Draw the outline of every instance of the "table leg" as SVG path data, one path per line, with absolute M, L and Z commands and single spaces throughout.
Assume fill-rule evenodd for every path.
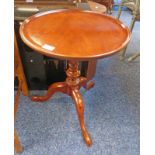
M 56 92 L 60 92 L 65 93 L 66 89 L 67 86 L 65 82 L 59 82 L 55 83 L 51 85 L 50 86 L 48 89 L 47 93 L 43 96 L 32 96 L 31 99 L 32 101 L 39 102 L 47 101 L 51 96 L 52 98 L 52 94 L 53 96 Z
M 69 61 L 69 68 L 66 72 L 67 76 L 66 82 L 69 87 L 70 92 L 70 96 L 71 96 L 75 104 L 76 109 L 80 125 L 82 133 L 84 140 L 87 145 L 87 146 L 91 146 L 92 142 L 91 137 L 89 135 L 87 130 L 85 126 L 84 119 L 84 103 L 81 95 L 79 91 L 80 87 L 83 86 L 85 87 L 87 84 L 87 78 L 81 77 L 80 76 L 80 71 L 78 69 L 78 62 L 74 61 Z
M 95 83 L 95 81 L 92 81 L 88 82 L 87 78 L 83 77 L 80 77 L 80 88 L 82 86 L 87 90 L 92 89 L 90 88 L 94 87 Z
M 19 82 L 19 84 L 17 92 L 15 97 L 14 110 L 14 121 L 16 121 L 16 116 L 19 104 L 19 99 L 21 91 L 22 86 L 22 82 Z M 14 129 L 14 146 L 15 150 L 17 153 L 21 153 L 23 150 L 23 148 L 21 144 L 18 136 L 15 127 Z
M 72 92 L 72 98 L 75 103 L 76 109 L 78 116 L 79 121 L 82 133 L 84 140 L 88 146 L 91 146 L 92 145 L 92 141 L 90 136 L 85 126 L 84 119 L 84 103 L 81 95 L 78 89 L 73 89 Z
M 79 91 L 79 90 L 81 87 L 85 87 L 87 90 L 93 87 L 94 86 L 94 82 L 92 81 L 87 84 L 88 80 L 88 79 L 84 77 L 80 77 L 80 72 L 78 68 L 78 62 L 76 61 L 69 61 L 68 67 L 69 65 L 69 67 L 66 72 L 67 76 L 66 81 L 64 82 L 59 82 L 51 85 L 48 90 L 46 94 L 43 96 L 34 96 L 30 99 L 33 101 L 47 101 L 53 94 L 57 92 L 61 92 L 66 94 L 70 96 L 73 100 L 75 104 L 76 109 L 79 120 L 80 125 L 82 133 L 85 143 L 89 146 L 91 146 L 92 142 L 91 137 L 90 137 L 88 132 L 85 126 L 84 119 L 84 103 L 81 95 Z

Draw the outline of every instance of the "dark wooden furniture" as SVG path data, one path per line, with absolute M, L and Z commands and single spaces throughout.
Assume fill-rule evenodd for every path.
M 28 17 L 40 12 L 51 10 L 60 9 L 74 9 L 78 8 L 84 10 L 91 10 L 87 2 L 87 0 L 39 0 L 33 0 L 33 3 L 29 2 L 28 4 L 25 0 L 15 0 L 15 14 L 14 12 L 15 20 L 15 27 L 18 45 L 20 49 L 21 58 L 23 63 L 23 66 L 28 86 L 30 90 L 42 90 L 47 89 L 50 84 L 55 82 L 64 81 L 66 77 L 66 75 L 64 69 L 65 69 L 67 65 L 67 61 L 65 60 L 60 60 L 56 58 L 47 58 L 47 57 L 35 52 L 25 44 L 23 42 L 19 36 L 19 23 L 23 22 Z M 95 74 L 97 62 L 96 60 L 89 60 L 91 61 L 87 61 L 81 62 L 80 67 L 81 74 L 89 79 L 93 78 Z
M 21 60 L 20 57 L 17 43 L 16 36 L 14 33 L 14 78 L 18 77 L 18 89 L 15 97 L 14 114 L 14 122 L 16 119 L 16 114 L 18 109 L 19 103 L 19 97 L 21 92 L 24 94 L 22 95 L 28 96 L 28 89 L 24 73 Z M 16 129 L 14 129 L 14 143 L 15 151 L 19 153 L 20 151 L 21 153 L 23 149 L 20 143 L 20 141 L 16 131 Z
M 84 88 L 89 89 L 95 84 L 92 82 L 88 82 L 90 79 L 80 76 L 80 72 L 78 68 L 79 61 L 94 60 L 104 57 L 109 56 L 121 50 L 128 42 L 130 38 L 130 33 L 127 27 L 125 26 L 119 21 L 111 17 L 104 15 L 90 12 L 86 11 L 81 11 L 77 9 L 73 10 L 63 10 L 51 11 L 40 13 L 30 17 L 23 22 L 20 28 L 20 34 L 23 40 L 26 44 L 40 53 L 47 56 L 62 59 L 68 59 L 68 68 L 66 72 L 67 76 L 66 81 L 53 84 L 50 86 L 45 96 L 33 96 L 31 101 L 45 101 L 49 99 L 53 94 L 57 92 L 61 92 L 71 96 L 75 104 L 83 137 L 85 142 L 89 147 L 92 143 L 91 138 L 85 126 L 84 119 L 84 103 L 82 97 L 79 90 L 82 87 L 86 87 Z

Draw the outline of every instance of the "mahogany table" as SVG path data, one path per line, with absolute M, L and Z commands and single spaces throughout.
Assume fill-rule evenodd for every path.
M 53 94 L 57 92 L 61 92 L 71 96 L 75 104 L 76 109 L 82 133 L 85 142 L 89 147 L 92 143 L 91 138 L 85 126 L 84 119 L 84 102 L 81 95 L 79 90 L 82 86 L 88 89 L 92 87 L 94 83 L 92 82 L 88 82 L 87 78 L 80 76 L 80 72 L 78 68 L 79 62 L 82 61 L 94 60 L 100 58 L 106 57 L 118 52 L 127 44 L 130 39 L 130 33 L 128 28 L 124 24 L 117 20 L 109 16 L 96 13 L 89 11 L 83 11 L 76 9 L 71 10 L 63 9 L 64 10 L 59 10 L 43 12 L 30 17 L 24 21 L 20 27 L 20 33 L 21 37 L 26 44 L 35 50 L 44 55 L 51 57 L 68 60 L 68 68 L 66 72 L 67 76 L 66 81 L 53 84 L 50 86 L 45 96 L 33 96 L 31 101 L 45 101 L 49 99 Z

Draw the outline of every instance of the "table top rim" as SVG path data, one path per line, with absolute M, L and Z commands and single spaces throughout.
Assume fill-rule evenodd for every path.
M 19 29 L 20 35 L 21 37 L 25 44 L 26 44 L 30 47 L 35 50 L 39 53 L 49 57 L 57 58 L 61 59 L 74 60 L 76 60 L 74 59 L 84 61 L 92 59 L 97 59 L 109 56 L 117 53 L 126 46 L 129 41 L 131 37 L 131 34 L 128 27 L 125 25 L 119 20 L 107 15 L 103 15 L 99 13 L 97 13 L 93 11 L 85 10 L 81 10 L 77 8 L 78 9 L 63 9 L 51 10 L 43 12 L 40 12 L 27 18 L 28 19 L 24 20 L 20 26 L 20 31 Z M 110 18 L 114 20 L 121 25 L 123 25 L 126 30 L 127 30 L 128 36 L 127 38 L 120 47 L 115 49 L 115 50 L 101 54 L 97 54 L 94 56 L 77 57 L 69 56 L 66 57 L 66 55 L 51 53 L 49 53 L 49 50 L 44 49 L 40 46 L 37 46 L 30 42 L 25 36 L 22 30 L 23 27 L 26 22 L 27 24 L 27 21 L 40 16 L 50 13 L 60 12 L 62 11 L 66 11 L 69 10 L 85 12 L 96 14 L 103 16 L 107 16 L 105 17 Z

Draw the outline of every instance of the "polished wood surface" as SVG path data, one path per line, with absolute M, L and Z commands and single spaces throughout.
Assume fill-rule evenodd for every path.
M 15 6 L 18 4 L 20 6 L 15 7 L 15 12 L 14 18 L 15 22 L 15 27 L 17 35 L 17 40 L 19 40 L 18 45 L 25 48 L 26 46 L 21 40 L 18 35 L 18 22 L 20 23 L 27 18 L 39 12 L 47 11 L 51 9 L 52 10 L 66 8 L 63 4 L 62 7 L 60 2 L 66 1 L 65 2 L 69 1 L 67 0 L 61 0 L 63 1 L 56 0 L 52 1 L 53 4 L 49 5 L 50 0 L 44 1 L 46 0 L 39 0 L 33 1 L 33 2 L 33 6 L 32 3 L 26 3 L 26 1 L 24 0 L 15 0 Z M 82 62 L 81 65 L 82 65 L 81 69 L 81 73 L 87 77 L 88 79 L 92 79 L 94 77 L 96 69 L 97 60 L 96 59 L 94 64 L 94 60 L 88 60 L 90 61 Z M 26 66 L 29 64 L 30 60 L 28 60 L 29 56 L 27 55 L 31 55 L 31 52 L 26 52 L 26 55 L 24 51 L 22 55 L 23 62 L 25 67 L 25 74 L 31 70 L 32 69 L 33 71 L 34 67 L 35 66 L 29 68 L 29 67 Z M 87 0 L 83 0 L 77 5 L 70 5 L 70 3 L 67 3 L 67 8 L 70 8 L 70 6 L 84 10 L 86 10 L 90 9 L 88 4 L 87 2 L 86 4 Z M 34 87 L 34 85 L 31 81 L 29 84 L 29 88 L 32 89 L 32 87 Z M 36 57 L 34 53 L 32 59 L 36 59 Z M 27 76 L 27 81 L 31 80 L 29 76 Z M 42 4 L 43 2 L 45 5 L 41 7 L 40 5 Z M 49 82 L 43 80 L 42 82 L 47 83 Z M 38 84 L 38 88 L 34 88 L 36 89 L 41 89 Z M 37 4 L 35 3 L 35 7 L 34 5 L 34 1 L 35 2 L 37 2 Z M 39 78 L 40 80 L 39 73 L 37 78 Z M 59 8 L 57 4 L 60 4 L 60 6 Z M 50 71 L 46 71 L 48 75 L 49 72 Z M 58 63 L 60 62 L 57 58 Z M 43 68 L 41 71 L 44 72 Z M 46 84 L 43 86 L 46 87 Z M 39 62 L 38 60 L 37 64 Z M 54 75 L 51 76 L 54 77 Z M 46 58 L 45 61 L 47 60 Z M 52 79 L 54 79 L 53 77 Z
M 92 60 L 88 61 L 88 64 L 86 76 L 87 80 L 91 80 L 94 76 L 96 72 L 97 62 L 96 58 L 95 60 Z
M 80 125 L 83 138 L 85 142 L 88 146 L 92 146 L 92 140 L 86 128 L 84 120 L 84 102 L 80 93 L 80 88 L 83 87 L 88 90 L 94 86 L 94 81 L 88 82 L 90 79 L 85 78 L 80 76 L 79 65 L 78 61 L 83 60 L 93 60 L 92 63 L 96 64 L 96 59 L 107 56 L 113 54 L 117 52 L 125 46 L 128 42 L 130 38 L 130 33 L 127 27 L 126 27 L 119 21 L 111 17 L 88 11 L 72 10 L 58 10 L 56 11 L 50 11 L 42 13 L 37 14 L 29 18 L 24 21 L 20 28 L 20 34 L 23 40 L 27 45 L 36 50 L 42 54 L 52 57 L 57 57 L 60 59 L 69 59 L 68 68 L 66 72 L 67 77 L 65 82 L 61 82 L 53 84 L 50 86 L 47 92 L 44 96 L 33 96 L 31 101 L 45 101 L 49 99 L 54 93 L 59 92 L 64 93 L 70 96 L 74 101 Z
M 20 140 L 17 134 L 16 129 L 14 129 L 14 146 L 15 150 L 17 153 L 21 153 L 23 150 L 23 148 L 20 142 Z M 21 83 L 19 83 L 19 86 L 15 97 L 14 110 L 14 121 L 16 121 L 16 116 L 19 104 L 19 99 L 21 88 Z
M 23 150 L 23 148 L 21 144 L 20 145 L 20 141 L 16 131 L 16 129 L 14 129 L 14 142 L 15 150 L 17 153 L 21 153 Z
M 22 38 L 24 42 L 32 48 L 43 54 L 47 56 L 54 57 L 61 59 L 69 59 L 88 60 L 92 59 L 101 58 L 115 53 L 121 50 L 128 42 L 130 38 L 130 33 L 128 29 L 124 24 L 117 20 L 109 16 L 103 15 L 89 11 L 81 11 L 77 9 L 71 10 L 67 10 L 47 11 L 49 12 L 40 13 L 30 17 L 23 22 L 20 28 L 20 33 Z
M 76 109 L 80 125 L 84 141 L 85 141 L 88 146 L 90 146 L 92 145 L 92 141 L 90 136 L 85 126 L 84 119 L 84 103 L 81 95 L 79 89 L 82 87 L 86 88 L 88 90 L 94 86 L 94 82 L 92 82 L 92 81 L 87 84 L 88 80 L 84 77 L 80 77 L 80 72 L 78 69 L 78 62 L 74 61 L 69 61 L 69 67 L 67 71 L 66 70 L 67 78 L 65 82 L 59 82 L 51 85 L 48 90 L 46 94 L 43 96 L 34 96 L 30 99 L 33 101 L 37 102 L 47 101 L 51 96 L 57 92 L 65 93 L 66 94 L 70 96 L 73 100 L 75 104 Z

